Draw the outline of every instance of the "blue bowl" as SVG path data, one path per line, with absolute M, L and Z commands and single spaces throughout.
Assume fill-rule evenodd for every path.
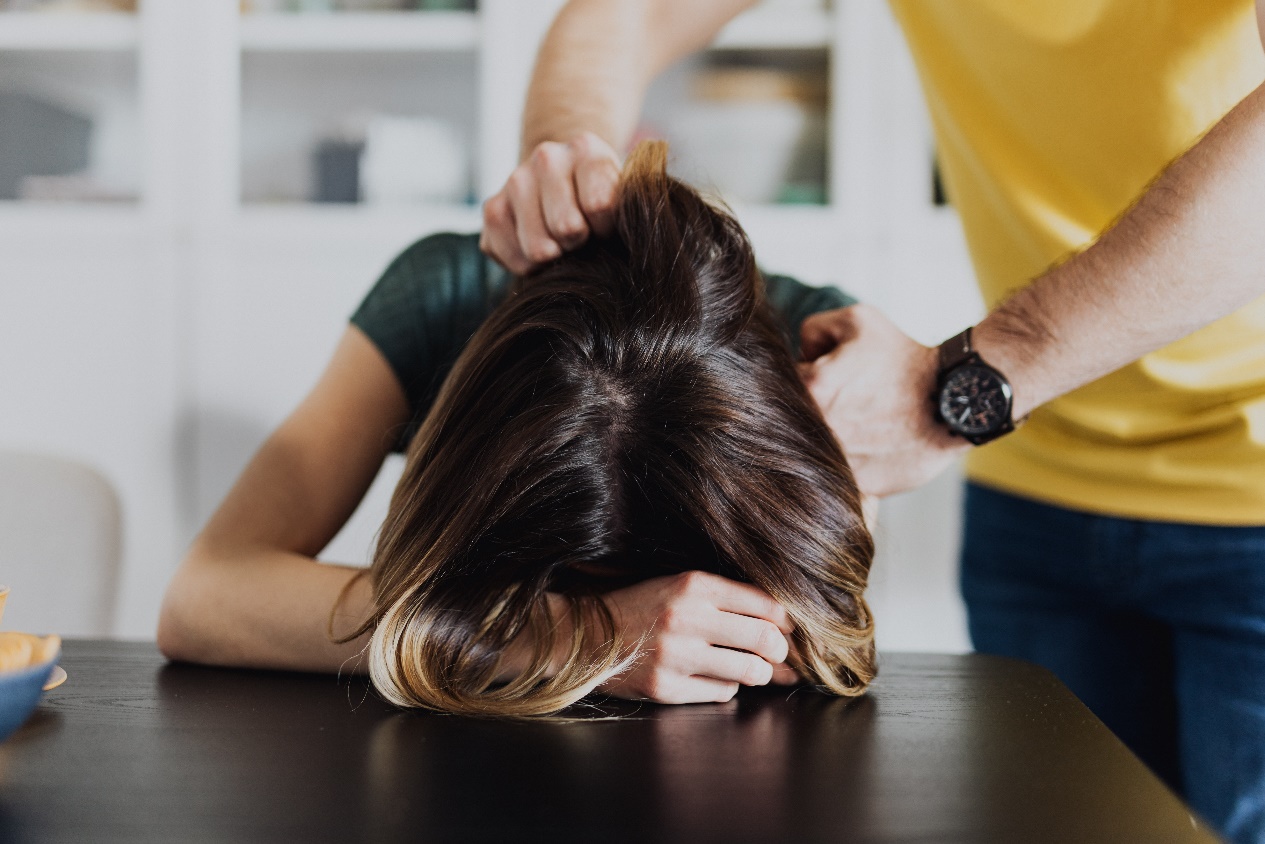
M 0 741 L 4 741 L 24 723 L 38 705 L 43 688 L 57 662 L 57 657 L 44 663 L 18 671 L 0 673 Z

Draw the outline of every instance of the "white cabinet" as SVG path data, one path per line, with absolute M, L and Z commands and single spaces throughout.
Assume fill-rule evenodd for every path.
M 479 201 L 497 188 L 517 161 L 521 106 L 537 46 L 559 0 L 482 0 L 478 11 L 241 15 L 234 0 L 142 0 L 138 15 L 0 14 L 0 91 L 35 87 L 83 104 L 94 116 L 92 172 L 123 201 L 0 204 L 0 444 L 80 456 L 120 487 L 127 521 L 120 636 L 152 636 L 162 590 L 185 545 L 260 442 L 314 382 L 358 299 L 393 255 L 414 239 L 438 230 L 476 230 Z M 836 0 L 831 11 L 804 2 L 757 8 L 729 25 L 717 43 L 729 55 L 816 56 L 828 83 L 825 205 L 736 205 L 764 266 L 818 283 L 834 282 L 886 309 L 920 340 L 935 342 L 974 319 L 978 309 L 954 213 L 931 204 L 931 144 L 916 77 L 882 0 Z M 313 149 L 371 114 L 438 115 L 457 128 L 470 155 L 467 200 L 391 205 L 313 203 Z M 958 608 L 946 591 L 956 538 L 949 518 L 932 532 L 925 514 L 952 507 L 957 488 L 947 483 L 897 504 L 879 533 L 901 558 L 882 557 L 874 573 L 880 626 L 894 645 L 964 647 Z M 326 556 L 363 562 L 391 486 L 387 476 Z

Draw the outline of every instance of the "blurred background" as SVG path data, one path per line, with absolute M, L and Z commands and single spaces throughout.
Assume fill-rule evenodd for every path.
M 163 589 L 188 543 L 260 443 L 315 382 L 357 302 L 393 255 L 425 233 L 479 228 L 479 202 L 498 189 L 517 161 L 522 103 L 536 48 L 561 2 L 546 0 L 0 0 L 0 582 L 14 587 L 6 628 L 152 639 Z M 638 135 L 669 138 L 678 172 L 729 200 L 751 235 L 762 265 L 816 284 L 833 283 L 882 308 L 918 340 L 935 344 L 979 318 L 980 306 L 955 214 L 938 190 L 931 134 L 912 64 L 883 0 L 768 0 L 727 27 L 711 50 L 670 70 L 653 86 Z M 961 481 L 956 470 L 917 492 L 883 502 L 871 592 L 880 648 L 957 651 L 969 648 L 955 578 Z M 352 521 L 321 557 L 364 564 L 401 464 L 390 461 Z

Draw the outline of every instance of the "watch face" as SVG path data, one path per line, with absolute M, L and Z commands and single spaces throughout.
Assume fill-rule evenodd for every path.
M 973 436 L 989 434 L 1001 428 L 1010 415 L 1011 393 L 1009 385 L 997 372 L 988 367 L 968 364 L 952 370 L 945 380 L 939 394 L 939 409 L 942 417 L 952 430 L 964 435 Z

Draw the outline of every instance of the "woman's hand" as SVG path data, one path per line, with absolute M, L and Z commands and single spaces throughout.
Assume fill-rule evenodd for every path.
M 725 702 L 735 695 L 740 685 L 791 684 L 800 679 L 786 663 L 789 650 L 788 634 L 794 629 L 784 609 L 769 595 L 755 587 L 697 570 L 652 579 L 607 594 L 604 599 L 629 645 L 641 640 L 639 657 L 631 668 L 600 685 L 599 690 L 621 698 L 650 700 L 659 703 Z

